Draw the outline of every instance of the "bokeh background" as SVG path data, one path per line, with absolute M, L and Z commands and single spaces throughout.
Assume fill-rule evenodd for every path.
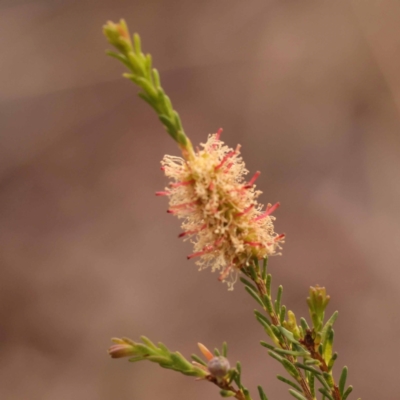
M 277 215 L 276 230 L 288 234 L 283 256 L 270 260 L 275 285 L 284 284 L 284 303 L 301 316 L 307 313 L 305 299 L 310 285 L 326 285 L 332 298 L 328 311 L 341 310 L 336 329 L 337 366 L 349 365 L 349 380 L 356 388 L 351 398 L 399 399 L 398 356 L 400 281 L 400 23 L 400 4 L 395 0 L 338 0 L 332 1 L 248 0 L 161 1 L 151 0 L 46 0 L 1 0 L 0 5 L 0 260 L 0 399 L 5 400 L 131 400 L 220 398 L 216 388 L 147 363 L 130 365 L 124 360 L 110 360 L 106 352 L 111 336 L 129 336 L 136 340 L 142 333 L 190 356 L 199 340 L 211 348 L 228 340 L 231 361 L 242 360 L 246 385 L 254 391 L 257 384 L 262 384 L 271 400 L 290 398 L 286 387 L 274 378 L 282 369 L 257 343 L 266 336 L 251 314 L 255 304 L 238 283 L 231 293 L 209 271 L 198 272 L 194 262 L 185 260 L 191 246 L 178 240 L 179 222 L 166 213 L 166 199 L 153 196 L 167 184 L 158 165 L 164 153 L 179 153 L 147 105 L 138 98 L 133 84 L 121 78 L 123 67 L 103 53 L 108 46 L 100 31 L 104 21 L 125 18 L 132 29 L 142 34 L 145 51 L 151 52 L 162 79 L 194 143 L 204 142 L 208 133 L 224 127 L 223 139 L 233 147 L 240 141 L 249 171 L 262 170 L 257 186 L 264 191 L 261 201 L 283 204 Z

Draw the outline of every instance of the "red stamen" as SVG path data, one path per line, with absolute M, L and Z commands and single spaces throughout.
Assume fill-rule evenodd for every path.
M 236 216 L 242 216 L 249 212 L 254 206 L 254 204 L 253 204 L 248 207 L 242 212 L 237 213 Z
M 184 203 L 176 205 L 173 205 L 170 207 L 175 209 L 178 208 L 178 209 L 183 208 L 190 207 L 197 204 L 198 203 L 197 201 L 193 201 L 193 202 Z
M 221 135 L 223 131 L 223 129 L 221 128 L 219 128 L 216 134 L 216 140 L 219 140 Z
M 259 171 L 257 171 L 253 176 L 249 182 L 243 187 L 246 188 L 250 188 L 252 187 L 254 183 L 260 175 L 262 173 Z
M 235 150 L 232 151 L 227 154 L 215 168 L 215 170 L 216 170 L 220 169 L 227 160 L 239 152 L 241 146 L 242 145 L 238 144 Z
M 274 242 L 277 242 L 283 239 L 284 237 L 285 239 L 285 234 L 281 234 L 277 236 L 274 240 Z
M 244 243 L 249 245 L 253 247 L 264 247 L 262 243 L 258 242 L 253 242 L 248 241 L 244 242 Z
M 224 237 L 222 237 L 218 239 L 214 242 L 213 247 L 216 247 L 217 246 L 223 241 Z
M 173 189 L 174 188 L 182 186 L 186 186 L 191 184 L 195 182 L 194 180 L 189 180 L 191 181 L 185 181 L 173 183 L 170 183 L 170 185 Z
M 160 169 L 163 171 L 165 171 L 166 167 L 162 166 Z
M 198 229 L 195 230 L 182 232 L 182 233 L 178 235 L 179 238 L 189 235 L 195 234 L 205 229 L 207 225 L 205 223 L 203 226 Z
M 211 246 L 206 246 L 202 251 L 198 252 L 196 252 L 187 256 L 187 258 L 188 260 L 193 258 L 196 257 L 201 256 L 213 250 L 213 247 Z
M 229 163 L 226 168 L 224 172 L 227 173 L 228 173 L 230 168 L 235 164 L 233 163 Z
M 215 185 L 213 181 L 211 181 L 209 186 L 209 190 L 212 191 L 214 189 Z
M 156 192 L 155 195 L 158 196 L 167 196 L 171 193 L 167 191 L 158 191 L 160 192 Z
M 254 221 L 257 221 L 262 219 L 271 214 L 278 208 L 279 208 L 280 204 L 279 201 L 272 206 L 268 205 L 266 211 L 262 214 L 254 219 Z
M 223 281 L 229 274 L 232 267 L 232 265 L 229 265 L 229 266 L 225 268 L 219 276 L 218 279 L 219 281 Z

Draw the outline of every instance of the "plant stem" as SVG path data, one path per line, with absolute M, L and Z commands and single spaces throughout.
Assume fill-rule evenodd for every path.
M 298 381 L 307 400 L 315 400 L 312 394 L 308 383 L 301 370 L 296 366 L 295 367 L 299 375 Z M 256 279 L 253 279 L 250 274 L 248 274 L 244 271 L 243 271 L 248 277 L 252 279 L 256 286 L 259 293 L 262 297 L 268 295 L 266 286 L 265 281 L 261 276 L 259 271 L 256 271 Z M 272 324 L 276 326 L 281 326 L 279 318 L 274 310 L 270 313 L 265 306 L 263 308 L 270 317 Z M 291 350 L 287 339 L 284 336 L 281 341 L 281 347 L 285 350 Z M 286 359 L 293 364 L 295 363 L 293 356 L 289 355 L 285 355 Z

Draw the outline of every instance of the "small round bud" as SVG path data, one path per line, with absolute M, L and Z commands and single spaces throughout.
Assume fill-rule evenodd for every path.
M 230 368 L 230 365 L 228 359 L 222 356 L 218 356 L 213 358 L 209 361 L 207 366 L 209 371 L 212 376 L 217 377 L 224 377 L 228 372 Z

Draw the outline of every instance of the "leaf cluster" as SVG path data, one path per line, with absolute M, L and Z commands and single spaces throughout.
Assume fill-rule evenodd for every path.
M 310 295 L 307 302 L 312 322 L 311 328 L 305 318 L 301 318 L 299 325 L 294 313 L 282 304 L 283 287 L 279 286 L 274 300 L 271 289 L 272 275 L 267 273 L 267 258 L 261 266 L 257 260 L 253 260 L 251 264 L 241 271 L 247 276 L 240 278 L 246 290 L 262 308 L 263 312 L 255 310 L 256 319 L 261 324 L 273 344 L 261 340 L 261 345 L 268 349 L 268 354 L 279 362 L 289 375 L 289 379 L 278 374 L 278 379 L 290 386 L 289 393 L 298 400 L 315 400 L 318 396 L 316 390 L 322 394 L 322 399 L 333 400 L 346 400 L 352 390 L 352 386 L 346 387 L 347 367 L 343 367 L 338 386 L 335 382 L 333 375 L 333 368 L 338 355 L 333 349 L 334 332 L 333 325 L 339 313 L 335 312 L 325 323 L 325 310 L 329 302 L 329 297 L 326 293 L 326 289 L 318 286 L 310 288 Z
M 104 33 L 108 40 L 119 52 L 107 51 L 107 54 L 115 58 L 124 64 L 129 69 L 129 73 L 124 73 L 123 76 L 133 82 L 142 89 L 139 96 L 151 106 L 156 112 L 160 120 L 171 137 L 183 148 L 191 147 L 188 137 L 185 135 L 179 114 L 173 108 L 170 98 L 166 94 L 161 85 L 160 77 L 157 69 L 152 67 L 152 58 L 150 54 L 144 54 L 142 51 L 140 36 L 136 33 L 131 37 L 126 22 L 122 20 L 118 23 L 108 22 L 103 28 Z

